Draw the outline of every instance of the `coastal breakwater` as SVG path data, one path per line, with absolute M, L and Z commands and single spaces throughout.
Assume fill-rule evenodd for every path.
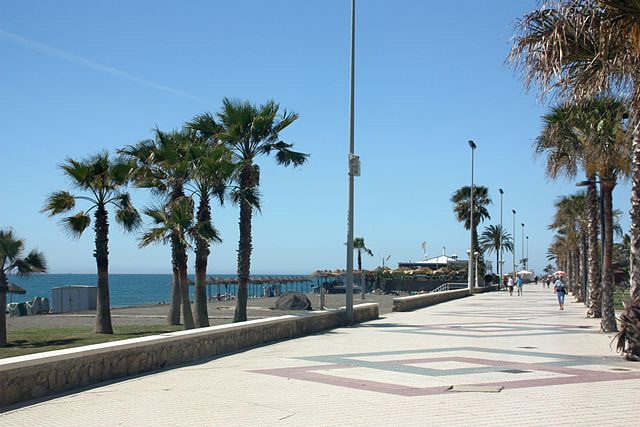
M 189 330 L 86 346 L 9 358 L 0 360 L 0 407 L 39 398 L 120 378 L 148 373 L 170 367 L 208 359 L 272 342 L 300 337 L 314 333 L 344 326 L 346 322 L 345 309 L 330 311 L 319 311 L 296 315 L 289 315 Z M 379 314 L 378 304 L 370 303 L 353 306 L 353 321 L 359 323 L 377 319 Z

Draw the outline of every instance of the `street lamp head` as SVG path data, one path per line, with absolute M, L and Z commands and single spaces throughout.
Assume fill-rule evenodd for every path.
M 471 149 L 474 150 L 477 148 L 477 147 L 473 140 L 469 140 L 468 143 Z
M 522 225 L 520 226 L 525 227 L 525 224 L 523 223 L 520 224 Z
M 503 189 L 502 190 L 500 187 L 499 192 L 501 195 L 504 194 Z
M 516 210 L 514 209 L 512 209 L 512 213 L 515 215 L 516 214 Z
M 471 250 L 469 249 L 466 250 L 467 255 L 469 255 L 471 252 Z
M 477 258 L 480 254 L 480 253 L 476 251 L 475 253 L 474 251 L 474 256 Z

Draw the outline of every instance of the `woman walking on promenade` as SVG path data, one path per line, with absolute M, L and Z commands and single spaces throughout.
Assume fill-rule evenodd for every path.
M 512 295 L 513 291 L 514 284 L 513 279 L 511 276 L 509 276 L 507 285 L 510 297 Z
M 558 274 L 557 279 L 554 286 L 554 291 L 557 295 L 560 310 L 564 310 L 564 302 L 565 294 L 567 293 L 565 284 L 563 280 L 563 276 L 562 274 Z
M 517 290 L 519 296 L 522 295 L 523 291 L 523 280 L 522 275 L 518 275 L 516 280 Z

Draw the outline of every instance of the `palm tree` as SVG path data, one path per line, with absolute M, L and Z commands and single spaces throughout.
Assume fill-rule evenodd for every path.
M 17 273 L 18 276 L 26 277 L 34 273 L 45 273 L 47 269 L 45 258 L 41 251 L 31 250 L 25 257 L 24 252 L 25 242 L 14 235 L 12 230 L 0 230 L 0 332 L 0 347 L 4 347 L 7 345 L 6 302 L 6 298 L 8 287 L 8 276 L 13 273 Z
M 173 245 L 177 240 L 173 253 L 175 264 L 178 268 L 179 285 L 185 329 L 194 329 L 194 323 L 190 305 L 189 292 L 189 283 L 186 270 L 187 262 L 187 249 L 190 245 L 189 240 L 200 230 L 195 227 L 193 210 L 194 206 L 193 200 L 187 196 L 182 196 L 162 206 L 156 206 L 145 208 L 144 213 L 152 219 L 154 226 L 144 232 L 140 240 L 140 247 L 145 247 L 153 243 L 169 243 Z M 205 232 L 214 234 L 210 229 Z M 206 238 L 201 235 L 197 238 Z
M 259 156 L 275 153 L 276 163 L 285 166 L 300 166 L 307 161 L 309 155 L 291 150 L 292 145 L 280 140 L 280 134 L 298 118 L 298 114 L 285 111 L 279 114 L 279 105 L 272 100 L 263 105 L 257 106 L 249 102 L 224 98 L 222 110 L 215 117 L 207 112 L 195 117 L 187 126 L 215 142 L 220 141 L 233 153 L 234 160 L 238 165 L 237 183 L 238 191 L 234 192 L 233 198 L 240 206 L 238 261 L 238 296 L 234 318 L 234 322 L 246 321 L 248 293 L 248 285 L 252 247 L 252 215 L 254 209 L 259 209 L 259 199 L 258 190 L 260 182 L 260 175 L 258 166 L 255 162 Z
M 153 194 L 160 196 L 164 199 L 164 204 L 168 205 L 185 196 L 185 185 L 189 182 L 192 157 L 190 149 L 191 145 L 189 140 L 183 132 L 164 132 L 155 128 L 153 139 L 144 140 L 134 145 L 127 146 L 118 151 L 135 164 L 134 177 L 134 183 L 136 187 L 150 189 Z M 178 253 L 187 252 L 177 234 L 171 240 L 172 272 L 173 276 L 169 311 L 167 317 L 167 323 L 171 325 L 180 325 L 180 309 L 183 308 L 184 325 L 193 324 L 193 320 L 190 305 L 182 303 L 182 288 L 188 288 L 187 263 L 187 257 L 182 258 Z
M 487 208 L 492 202 L 489 193 L 488 188 L 484 186 L 474 186 L 474 200 L 473 204 L 474 208 L 473 218 L 474 218 L 473 225 L 470 224 L 470 218 L 471 186 L 464 186 L 454 192 L 450 200 L 454 205 L 454 213 L 458 221 L 464 223 L 464 227 L 467 231 L 472 228 L 473 244 L 473 250 L 476 251 L 480 250 L 478 243 L 477 227 L 484 219 L 490 219 L 490 215 Z
M 139 213 L 132 205 L 130 195 L 123 191 L 129 180 L 132 169 L 131 165 L 121 158 L 111 159 L 106 151 L 81 160 L 67 159 L 61 166 L 62 171 L 70 180 L 73 186 L 82 193 L 74 194 L 67 191 L 56 191 L 49 196 L 42 211 L 52 216 L 64 214 L 74 209 L 79 201 L 88 202 L 88 208 L 63 218 L 62 226 L 70 237 L 78 239 L 91 223 L 90 212 L 94 211 L 95 246 L 94 255 L 96 260 L 98 277 L 97 284 L 98 290 L 96 312 L 95 332 L 102 334 L 113 334 L 110 312 L 110 300 L 108 278 L 108 239 L 109 229 L 108 206 L 115 207 L 115 220 L 128 232 L 136 230 L 141 224 Z
M 510 57 L 513 64 L 523 73 L 526 87 L 536 84 L 544 95 L 553 89 L 562 97 L 578 100 L 591 98 L 601 94 L 622 89 L 631 94 L 630 104 L 633 124 L 631 214 L 631 246 L 632 250 L 631 299 L 635 301 L 640 295 L 640 125 L 640 51 L 637 36 L 640 32 L 640 2 L 629 0 L 559 0 L 544 5 L 540 9 L 527 14 L 518 23 L 518 33 Z
M 373 256 L 373 252 L 368 248 L 366 247 L 365 242 L 363 237 L 358 237 L 354 239 L 353 246 L 354 250 L 357 250 L 357 255 L 358 269 L 360 273 L 361 277 L 360 276 L 362 288 L 361 290 L 364 299 L 364 294 L 366 293 L 366 289 L 365 274 L 362 268 L 362 254 L 363 252 L 369 255 L 369 256 Z
M 554 268 L 553 265 L 549 264 L 543 269 L 543 271 L 546 275 L 550 275 L 554 272 Z
M 604 275 L 600 287 L 600 272 L 597 247 L 598 243 L 598 211 L 595 184 L 596 175 L 600 178 L 601 197 L 605 205 L 605 232 L 613 232 L 613 213 L 611 199 L 613 190 L 619 177 L 628 177 L 630 170 L 630 158 L 631 140 L 624 126 L 624 120 L 628 107 L 624 100 L 608 97 L 601 97 L 578 103 L 564 103 L 556 105 L 543 118 L 543 130 L 533 146 L 536 154 L 545 154 L 547 158 L 546 171 L 549 178 L 554 179 L 561 175 L 575 179 L 579 165 L 583 168 L 587 177 L 588 249 L 590 304 L 588 315 L 601 318 L 603 308 L 606 313 L 603 328 L 607 330 L 616 324 L 613 311 L 613 273 L 611 256 L 607 257 L 607 251 L 612 251 L 612 234 L 607 234 L 605 240 Z
M 472 229 L 472 252 L 480 252 L 480 272 L 483 271 L 484 262 L 482 260 L 483 255 L 478 243 L 478 238 L 477 227 L 482 220 L 491 218 L 487 208 L 492 202 L 487 187 L 474 185 L 474 197 L 473 205 L 474 209 L 473 216 L 473 225 L 471 223 L 471 186 L 464 186 L 454 192 L 450 200 L 454 205 L 454 213 L 458 222 L 464 222 L 464 226 L 467 230 Z M 474 271 L 475 267 L 472 263 L 471 277 L 474 277 Z M 482 277 L 484 273 L 477 275 Z
M 569 196 L 561 197 L 555 204 L 556 211 L 552 222 L 548 229 L 555 230 L 559 238 L 554 240 L 554 243 L 561 248 L 566 266 L 569 287 L 580 300 L 583 298 L 581 286 L 578 286 L 583 282 L 581 278 L 580 260 L 581 246 L 586 240 L 582 237 L 586 235 L 586 217 L 585 208 L 586 196 L 584 192 L 579 192 Z
M 499 273 L 500 258 L 499 260 L 500 251 L 513 252 L 514 248 L 512 238 L 508 232 L 502 228 L 502 225 L 488 225 L 481 235 L 479 241 L 480 249 L 484 252 L 490 253 L 495 251 L 496 255 L 496 267 Z
M 211 243 L 222 241 L 212 222 L 211 198 L 216 197 L 222 206 L 228 185 L 236 166 L 231 161 L 230 152 L 222 145 L 215 146 L 202 139 L 196 132 L 190 131 L 189 136 L 192 142 L 191 151 L 193 160 L 190 173 L 192 180 L 189 186 L 192 190 L 192 194 L 197 196 L 199 200 L 196 216 L 197 222 L 195 226 L 198 232 L 194 233 L 195 247 L 195 285 L 194 300 L 195 322 L 196 327 L 205 327 L 209 326 L 206 291 L 206 274 Z

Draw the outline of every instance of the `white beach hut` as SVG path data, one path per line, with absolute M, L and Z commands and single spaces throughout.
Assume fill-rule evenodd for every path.
M 97 286 L 72 285 L 70 286 L 57 287 L 52 289 L 52 308 L 54 313 L 61 313 L 73 311 L 81 311 L 96 310 L 97 293 Z

